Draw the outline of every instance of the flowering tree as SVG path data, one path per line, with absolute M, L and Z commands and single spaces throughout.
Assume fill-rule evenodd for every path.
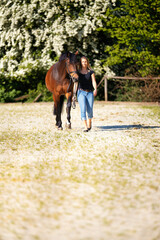
M 96 0 L 94 1 L 88 0 L 13 0 L 4 0 L 0 2 L 0 69 L 1 73 L 7 76 L 13 76 L 18 77 L 23 76 L 33 69 L 41 67 L 48 69 L 47 68 L 52 65 L 54 61 L 56 61 L 61 52 L 65 50 L 76 51 L 78 49 L 84 54 L 88 55 L 91 58 L 92 64 L 94 59 L 97 65 L 104 52 L 105 43 L 99 39 L 99 33 L 96 29 L 99 27 L 103 27 L 102 18 L 105 15 L 107 7 L 110 1 L 108 0 Z

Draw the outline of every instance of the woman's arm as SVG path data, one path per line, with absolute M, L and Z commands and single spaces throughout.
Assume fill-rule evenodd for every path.
M 95 77 L 95 76 L 94 72 L 91 76 L 92 82 L 93 88 L 94 86 L 94 90 L 93 93 L 95 97 L 97 94 L 97 85 Z

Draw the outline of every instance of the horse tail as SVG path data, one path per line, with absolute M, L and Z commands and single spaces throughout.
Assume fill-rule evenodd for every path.
M 63 95 L 60 96 L 60 101 L 57 107 L 61 108 L 60 109 L 60 112 L 62 112 L 64 101 L 65 96 Z M 55 103 L 54 105 L 54 112 L 53 110 L 54 115 L 57 115 L 57 108 L 55 107 Z

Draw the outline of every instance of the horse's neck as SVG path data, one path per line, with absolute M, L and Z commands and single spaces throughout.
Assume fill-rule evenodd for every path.
M 59 74 L 60 75 L 62 76 L 67 74 L 66 69 L 65 61 L 64 60 L 60 62 L 58 62 L 55 64 L 55 68 Z

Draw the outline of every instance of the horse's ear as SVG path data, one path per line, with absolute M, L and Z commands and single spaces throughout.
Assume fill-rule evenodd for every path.
M 71 56 L 70 55 L 70 52 L 67 52 L 67 57 Z
M 75 54 L 76 55 L 78 55 L 79 51 L 78 53 L 78 49 Z

